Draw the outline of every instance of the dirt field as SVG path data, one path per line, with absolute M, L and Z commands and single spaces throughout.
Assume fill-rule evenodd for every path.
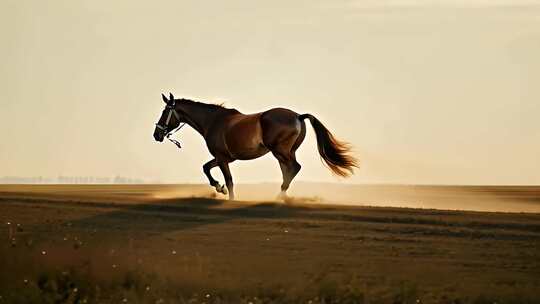
M 204 197 L 211 193 L 207 186 L 0 186 L 0 303 L 341 303 L 540 303 L 540 213 L 504 213 L 334 205 L 324 204 L 321 198 L 297 198 L 286 204 L 269 201 L 231 202 Z M 350 189 L 349 195 L 359 195 L 355 202 L 376 205 L 383 201 L 390 205 L 409 206 L 468 209 L 481 206 L 478 210 L 537 211 L 540 204 L 540 187 L 427 187 L 397 186 Z M 238 194 L 257 193 L 257 186 L 247 186 Z M 341 190 L 336 190 L 335 200 L 346 198 Z

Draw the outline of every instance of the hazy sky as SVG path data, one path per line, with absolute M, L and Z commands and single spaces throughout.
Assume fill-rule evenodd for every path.
M 154 143 L 152 132 L 163 107 L 161 91 L 202 101 L 223 102 L 245 113 L 261 111 L 278 106 L 288 107 L 300 113 L 311 113 L 320 118 L 335 135 L 353 144 L 362 162 L 362 169 L 348 182 L 496 184 L 540 184 L 540 2 L 508 0 L 404 1 L 99 1 L 47 1 L 3 0 L 0 4 L 1 67 L 0 72 L 0 175 L 36 176 L 81 175 L 109 176 L 120 175 L 172 182 L 206 182 L 200 166 L 211 158 L 201 137 L 193 130 L 184 130 L 179 134 L 185 149 L 178 150 L 171 143 Z M 280 181 L 281 175 L 276 159 L 268 155 L 258 160 L 233 163 L 232 170 L 236 182 Z M 338 181 L 319 161 L 313 132 L 310 128 L 297 156 L 303 165 L 299 180 Z

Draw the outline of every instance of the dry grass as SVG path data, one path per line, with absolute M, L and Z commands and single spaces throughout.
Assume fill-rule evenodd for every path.
M 0 235 L 0 303 L 307 303 L 539 303 L 540 296 L 540 214 L 489 213 L 392 208 L 354 207 L 306 204 L 299 198 L 289 205 L 272 202 L 229 202 L 205 198 L 154 198 L 155 189 L 131 186 L 99 188 L 95 187 L 56 186 L 32 191 L 5 191 L 0 196 L 2 231 Z

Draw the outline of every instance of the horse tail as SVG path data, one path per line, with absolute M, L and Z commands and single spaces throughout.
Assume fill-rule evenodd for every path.
M 336 175 L 343 177 L 347 177 L 354 173 L 353 169 L 358 167 L 358 160 L 350 154 L 351 152 L 351 148 L 350 144 L 337 140 L 325 126 L 316 118 L 310 114 L 303 114 L 298 117 L 301 121 L 307 118 L 309 119 L 316 135 L 318 149 L 320 156 L 328 168 Z

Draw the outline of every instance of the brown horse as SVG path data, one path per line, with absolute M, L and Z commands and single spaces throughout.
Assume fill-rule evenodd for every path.
M 243 114 L 235 109 L 226 108 L 220 105 L 202 103 L 186 99 L 175 99 L 171 93 L 168 98 L 162 94 L 162 98 L 166 105 L 157 124 L 153 135 L 156 141 L 162 142 L 168 134 L 185 122 L 203 136 L 209 151 L 214 158 L 202 166 L 211 186 L 221 193 L 227 194 L 227 190 L 212 177 L 210 170 L 218 165 L 223 174 L 229 195 L 229 199 L 234 199 L 233 181 L 229 167 L 229 163 L 238 160 L 246 160 L 258 158 L 270 152 L 278 159 L 283 176 L 280 197 L 284 198 L 291 182 L 301 168 L 295 157 L 295 152 L 304 140 L 306 131 L 304 119 L 309 119 L 315 132 L 320 156 L 329 169 L 338 176 L 346 177 L 353 173 L 353 168 L 357 167 L 357 161 L 350 153 L 349 145 L 336 139 L 317 118 L 309 114 L 300 115 L 290 110 L 282 108 L 275 108 L 264 112 L 252 114 Z

